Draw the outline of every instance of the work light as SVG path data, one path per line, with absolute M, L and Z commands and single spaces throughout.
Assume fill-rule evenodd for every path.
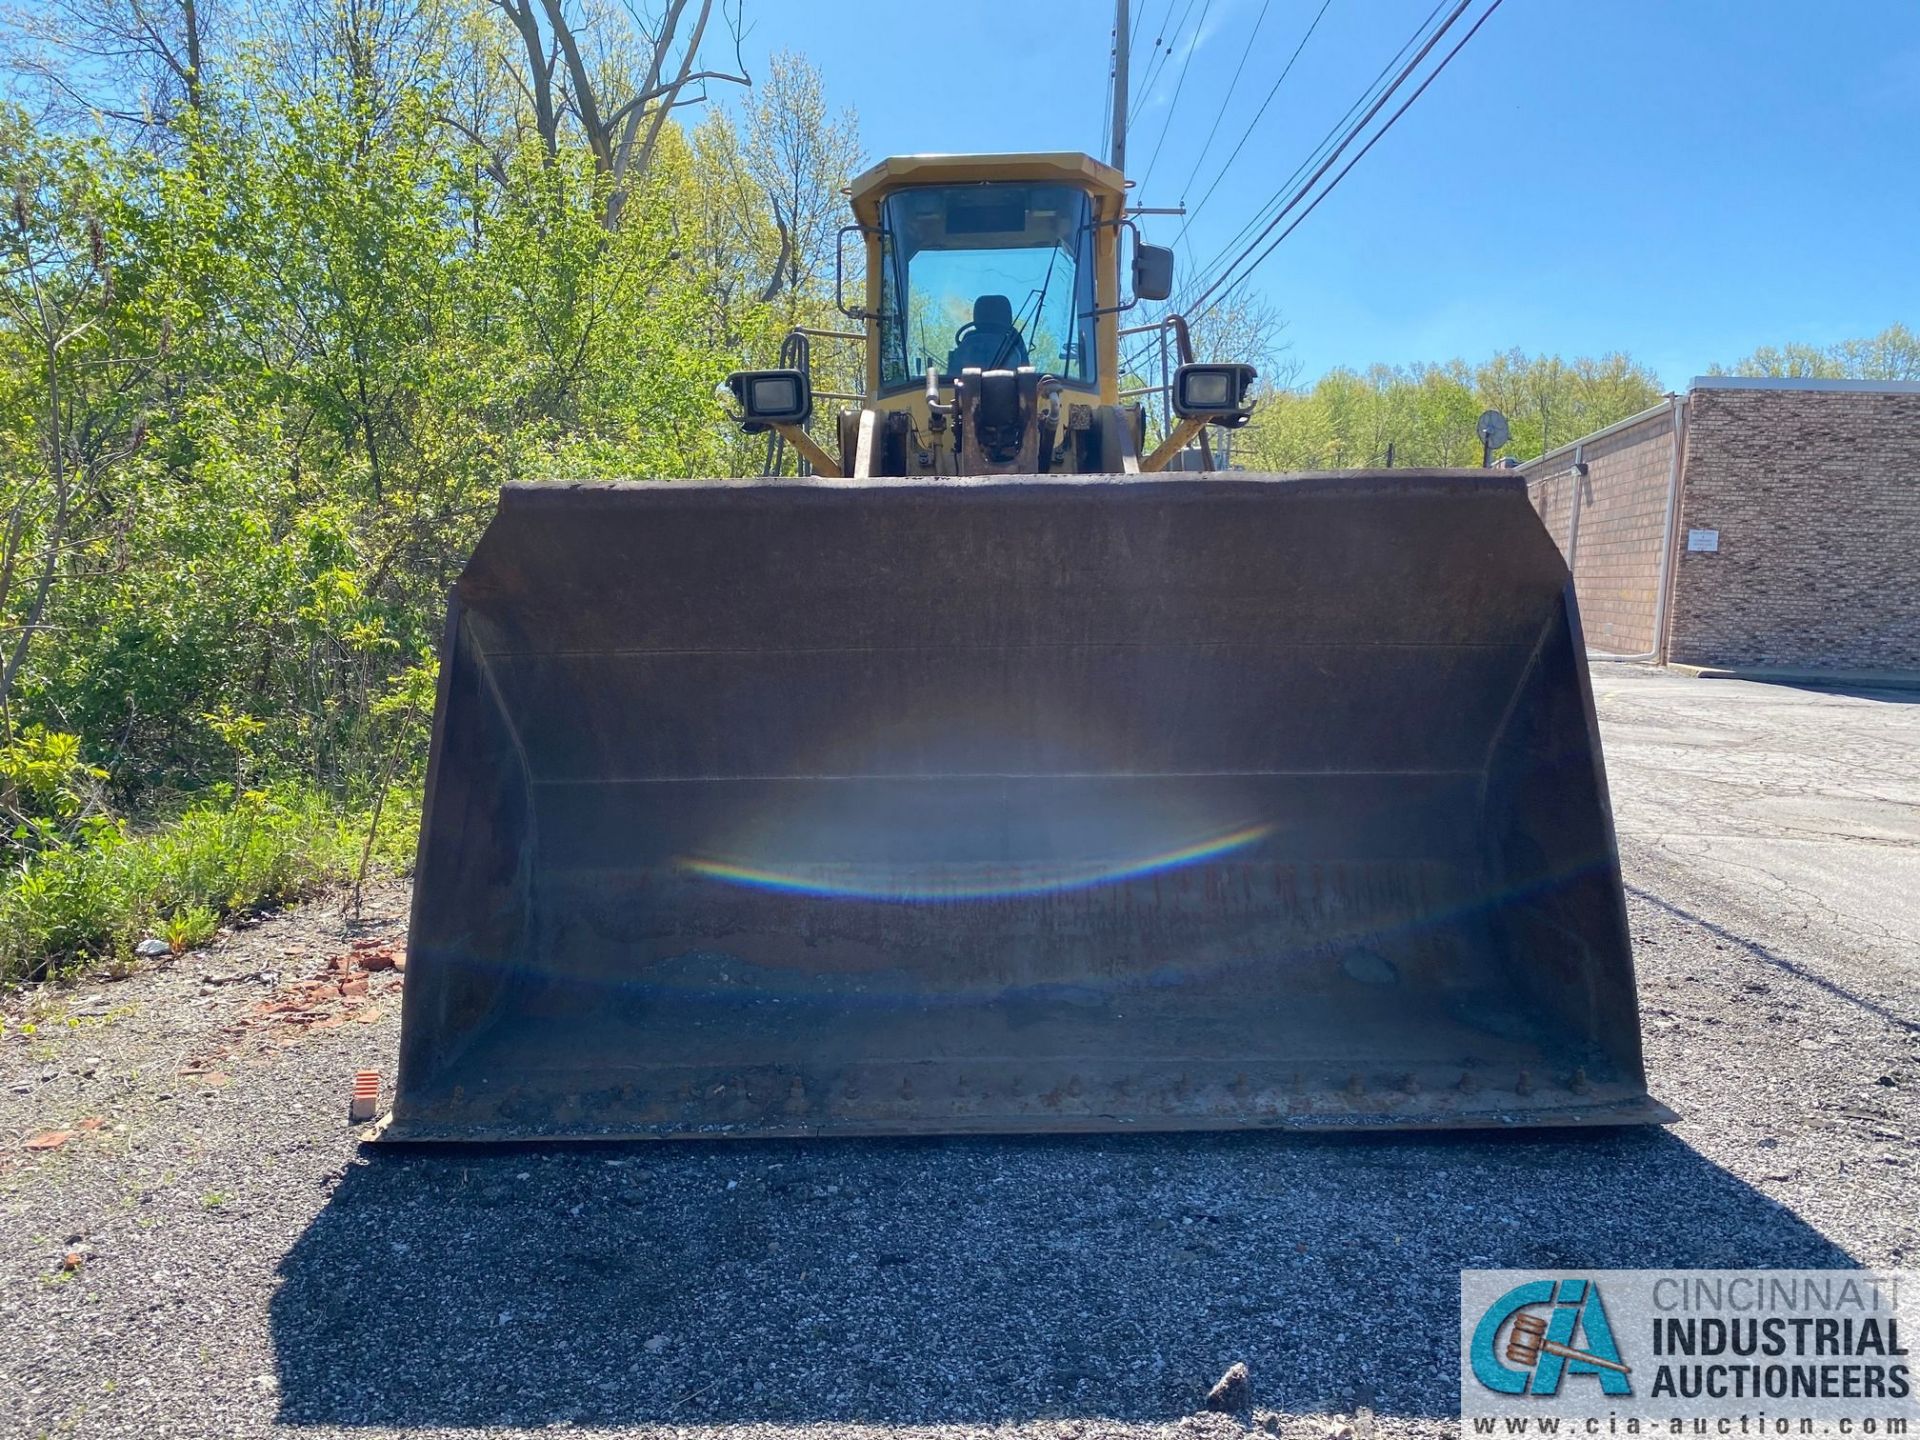
M 811 389 L 808 377 L 799 370 L 736 371 L 727 378 L 726 386 L 742 407 L 742 419 L 749 424 L 804 423 L 811 412 Z
M 1218 424 L 1236 428 L 1246 423 L 1252 412 L 1250 393 L 1256 372 L 1252 366 L 1241 364 L 1187 364 L 1179 367 L 1174 376 L 1173 409 L 1181 418 L 1208 419 Z

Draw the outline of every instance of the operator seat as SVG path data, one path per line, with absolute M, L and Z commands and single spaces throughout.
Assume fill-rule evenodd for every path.
M 944 373 L 952 377 L 968 367 L 1014 369 L 1030 364 L 1029 354 L 1023 338 L 1014 327 L 1012 306 L 1008 296 L 986 293 L 974 302 L 972 323 L 959 330 Z

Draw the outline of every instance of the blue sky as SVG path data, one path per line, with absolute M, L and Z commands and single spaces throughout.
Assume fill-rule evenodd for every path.
M 1482 357 L 1508 346 L 1569 357 L 1624 348 L 1673 385 L 1762 344 L 1833 341 L 1920 319 L 1920 0 L 1508 0 L 1390 133 L 1256 274 L 1253 283 L 1286 315 L 1292 357 L 1307 380 L 1333 366 Z M 896 0 L 747 0 L 749 68 L 777 47 L 802 49 L 825 74 L 830 104 L 855 107 L 870 155 L 930 151 L 1100 148 L 1111 0 L 976 0 L 946 8 Z M 1165 142 L 1137 202 L 1197 204 L 1313 18 L 1322 0 L 1133 0 L 1141 19 L 1134 71 L 1152 63 L 1156 31 L 1173 53 L 1133 112 L 1130 173 L 1141 178 L 1165 124 Z M 1319 27 L 1179 249 L 1183 275 L 1222 250 L 1428 15 L 1434 0 L 1331 0 Z M 1242 54 L 1247 62 L 1212 147 L 1201 149 Z M 1170 242 L 1180 222 L 1154 219 L 1148 238 Z M 1438 55 L 1487 3 L 1477 0 Z

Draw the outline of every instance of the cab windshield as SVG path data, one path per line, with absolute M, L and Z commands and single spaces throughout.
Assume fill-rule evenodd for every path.
M 1089 384 L 1095 379 L 1091 202 L 1086 192 L 1068 184 L 995 183 L 916 187 L 895 192 L 882 203 L 881 377 L 884 388 L 922 382 L 930 365 L 946 378 L 965 368 L 1016 368 L 1024 364 L 1071 381 Z

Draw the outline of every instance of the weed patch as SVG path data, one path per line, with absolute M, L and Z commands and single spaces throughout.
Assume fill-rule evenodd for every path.
M 172 821 L 136 831 L 117 820 L 94 819 L 61 844 L 25 855 L 0 881 L 0 979 L 33 979 L 88 964 L 128 965 L 137 941 L 150 935 L 162 938 L 175 953 L 206 943 L 224 917 L 292 901 L 353 878 L 367 834 L 368 817 L 343 810 L 317 794 L 295 788 L 218 795 L 188 809 Z M 417 791 L 390 795 L 374 833 L 373 856 L 386 868 L 400 870 L 409 864 L 420 811 Z

